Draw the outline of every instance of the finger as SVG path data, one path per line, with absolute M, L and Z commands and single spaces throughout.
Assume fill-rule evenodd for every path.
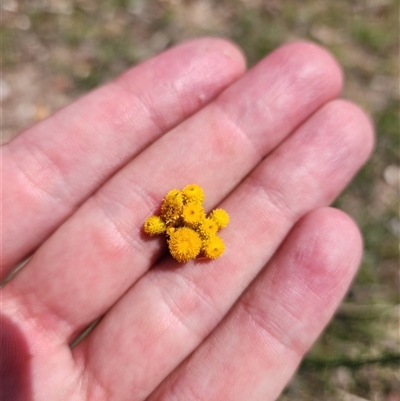
M 8 189 L 2 195 L 2 232 L 3 236 L 1 269 L 1 278 L 21 259 L 35 248 L 97 188 L 118 169 L 157 138 L 202 107 L 243 73 L 244 65 L 242 54 L 231 44 L 221 39 L 200 39 L 178 46 L 134 68 L 110 83 L 84 97 L 42 122 L 29 129 L 2 148 L 2 171 L 3 187 Z
M 116 175 L 40 248 L 26 267 L 4 291 L 12 297 L 18 297 L 27 309 L 42 308 L 53 313 L 61 326 L 56 329 L 61 336 L 73 337 L 81 329 L 106 311 L 153 263 L 160 251 L 161 240 L 151 240 L 140 234 L 145 219 L 156 210 L 167 190 L 194 182 L 200 183 L 208 194 L 207 207 L 219 201 L 274 147 L 296 126 L 322 104 L 339 92 L 341 72 L 331 57 L 316 46 L 305 44 L 291 44 L 276 51 L 225 92 L 213 103 L 156 142 Z M 298 102 L 297 93 L 301 93 L 305 100 Z
M 262 272 L 222 323 L 188 360 L 171 375 L 148 400 L 155 401 L 169 400 L 180 401 L 261 400 L 270 401 L 275 400 L 293 374 L 302 357 L 316 339 L 331 317 L 345 293 L 355 273 L 360 260 L 362 245 L 357 227 L 347 216 L 337 210 L 325 208 L 310 213 L 297 224 L 267 267 Z
M 172 370 L 203 341 L 267 262 L 300 216 L 315 208 L 329 204 L 365 160 L 371 149 L 372 135 L 369 121 L 359 109 L 347 102 L 336 101 L 330 103 L 315 114 L 264 161 L 254 171 L 221 205 L 231 214 L 231 224 L 221 234 L 226 242 L 226 251 L 222 257 L 210 263 L 191 263 L 179 268 L 174 261 L 162 262 L 141 278 L 123 298 L 109 311 L 92 334 L 75 349 L 74 353 L 79 366 L 84 366 L 88 377 L 93 376 L 106 387 L 112 388 L 112 395 L 117 399 L 124 400 L 136 393 L 136 400 L 143 400 L 161 381 Z M 132 373 L 118 389 L 112 386 L 113 381 L 122 376 L 124 366 L 132 366 Z M 119 355 L 118 364 L 110 363 L 110 355 Z

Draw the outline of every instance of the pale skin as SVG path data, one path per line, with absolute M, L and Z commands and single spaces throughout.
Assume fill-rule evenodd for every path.
M 308 42 L 283 45 L 246 73 L 243 56 L 235 46 L 223 40 L 207 38 L 182 44 L 140 65 L 20 134 L 2 148 L 2 278 L 25 256 L 34 254 L 22 270 L 2 288 L 1 300 L 3 364 L 1 368 L 3 398 L 18 401 L 145 401 L 263 401 L 276 399 L 294 373 L 300 361 L 331 318 L 354 278 L 362 253 L 362 240 L 356 225 L 345 213 L 328 207 L 369 157 L 373 144 L 373 130 L 368 117 L 355 104 L 337 99 L 342 87 L 342 73 L 336 62 L 326 51 Z M 167 190 L 198 182 L 205 190 L 207 211 L 219 205 L 230 213 L 231 223 L 220 233 L 226 244 L 226 252 L 216 261 L 179 264 L 166 253 L 164 238 L 148 238 L 141 229 L 146 218 L 155 212 Z M 71 349 L 70 345 L 81 331 L 101 316 L 98 326 L 80 343 Z

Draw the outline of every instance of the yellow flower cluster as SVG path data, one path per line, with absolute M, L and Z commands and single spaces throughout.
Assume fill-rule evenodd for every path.
M 198 184 L 190 184 L 181 190 L 173 189 L 168 192 L 162 203 L 160 216 L 151 216 L 144 222 L 144 231 L 150 235 L 166 234 L 169 249 L 172 256 L 179 262 L 185 262 L 198 256 L 202 256 L 214 259 L 220 256 L 223 252 L 225 248 L 224 241 L 216 234 L 220 229 L 226 227 L 229 221 L 229 215 L 224 209 L 215 209 L 207 216 L 202 204 L 204 197 L 203 189 Z

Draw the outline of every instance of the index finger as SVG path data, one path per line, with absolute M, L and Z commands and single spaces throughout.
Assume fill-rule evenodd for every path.
M 63 222 L 86 199 L 108 178 L 158 137 L 175 126 L 202 107 L 242 74 L 245 68 L 243 57 L 239 50 L 230 43 L 220 39 L 205 38 L 180 45 L 130 70 L 118 78 L 86 96 L 26 131 L 1 149 L 3 187 L 8 189 L 2 193 L 3 212 L 1 217 L 3 234 L 0 279 L 4 277 L 16 263 L 33 250 Z

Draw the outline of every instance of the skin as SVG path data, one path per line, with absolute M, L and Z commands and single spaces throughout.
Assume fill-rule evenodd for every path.
M 3 399 L 71 401 L 160 401 L 275 400 L 290 379 L 302 358 L 328 322 L 346 292 L 357 269 L 362 253 L 362 241 L 356 225 L 342 212 L 328 207 L 367 159 L 373 147 L 373 130 L 368 117 L 355 104 L 336 99 L 342 89 L 342 72 L 333 58 L 324 50 L 308 42 L 283 45 L 246 73 L 242 53 L 232 44 L 220 39 L 205 38 L 182 44 L 138 66 L 24 132 L 2 148 L 3 173 L 2 214 L 2 277 L 27 255 L 33 253 L 26 266 L 1 289 L 1 341 L 3 361 L 0 369 Z M 220 233 L 226 244 L 226 252 L 214 261 L 180 264 L 167 255 L 163 238 L 150 238 L 141 231 L 144 220 L 156 211 L 167 190 L 198 182 L 206 192 L 206 210 L 219 206 L 228 211 L 232 222 Z M 69 347 L 80 332 L 101 316 L 100 322 L 88 336 L 74 348 Z

